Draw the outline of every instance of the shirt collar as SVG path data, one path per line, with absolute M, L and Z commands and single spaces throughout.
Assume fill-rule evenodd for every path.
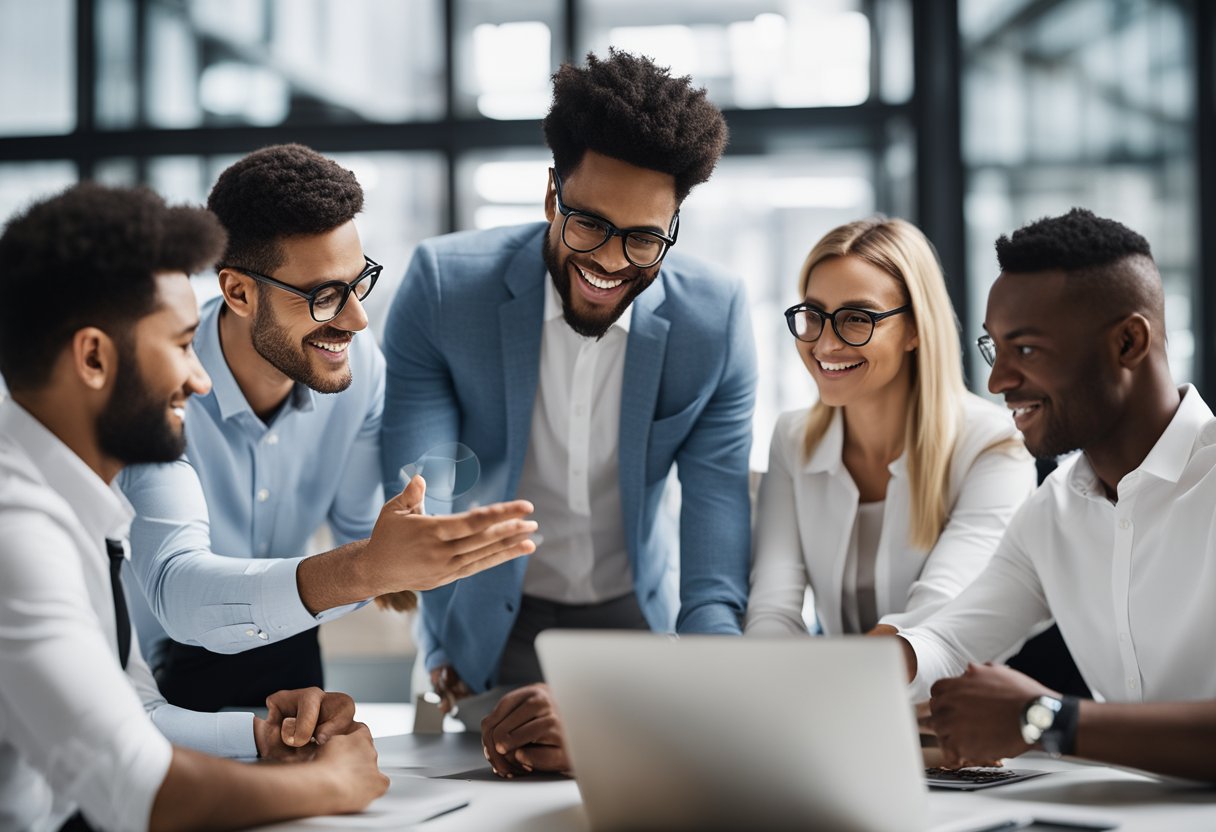
M 1179 388 L 1181 399 L 1178 409 L 1164 431 L 1140 465 L 1126 476 L 1138 473 L 1146 473 L 1166 482 L 1177 483 L 1190 460 L 1197 438 L 1204 426 L 1212 420 L 1213 414 L 1193 385 L 1187 384 Z M 1105 499 L 1105 493 L 1086 456 L 1081 453 L 1069 477 L 1069 484 L 1072 489 L 1083 496 L 1099 496 Z
M 544 320 L 547 323 L 563 315 L 561 299 L 558 293 L 552 277 L 546 269 L 544 278 L 545 284 Z M 629 308 L 614 322 L 610 328 L 617 328 L 627 334 L 629 333 L 635 304 L 631 304 Z
M 134 511 L 115 483 L 107 484 L 73 451 L 24 408 L 10 398 L 0 401 L 0 432 L 13 438 L 37 468 L 49 486 L 65 500 L 89 536 L 95 539 L 99 549 L 103 538 L 122 540 L 127 537 Z
M 211 378 L 213 390 L 207 395 L 214 396 L 222 419 L 227 420 L 242 413 L 247 413 L 256 417 L 234 377 L 223 353 L 219 332 L 220 314 L 224 307 L 223 297 L 216 297 L 204 305 L 198 330 L 194 339 L 194 350 Z M 295 382 L 287 401 L 287 407 L 306 412 L 315 409 L 314 392 L 305 385 Z
M 843 470 L 843 444 L 844 438 L 843 409 L 834 407 L 829 426 L 804 466 L 804 470 L 809 473 L 827 473 L 836 474 Z M 903 476 L 906 472 L 906 451 L 888 465 L 888 470 L 895 476 Z

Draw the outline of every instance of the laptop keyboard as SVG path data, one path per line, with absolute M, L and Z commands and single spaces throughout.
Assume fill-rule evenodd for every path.
M 974 768 L 950 769 L 939 767 L 927 767 L 924 772 L 932 784 L 942 784 L 949 783 L 983 785 L 996 783 L 1015 778 L 1019 778 L 1022 773 L 998 768 Z

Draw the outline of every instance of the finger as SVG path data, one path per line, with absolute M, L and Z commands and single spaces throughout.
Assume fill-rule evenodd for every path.
M 571 769 L 568 757 L 563 747 L 543 745 L 536 745 L 521 748 L 514 752 L 514 760 L 528 772 L 536 771 L 551 772 L 565 772 Z
M 356 723 L 354 719 L 355 711 L 355 703 L 351 697 L 342 693 L 326 693 L 321 705 L 319 719 L 320 723 L 314 731 L 315 737 L 318 744 L 323 744 L 334 735 L 348 733 Z
M 288 729 L 288 720 L 285 718 L 282 732 L 284 741 L 290 746 L 304 746 L 312 739 L 320 715 L 320 711 L 325 694 L 321 689 L 315 687 L 296 691 L 294 718 L 290 733 Z
M 492 728 L 488 723 L 488 718 L 482 722 L 482 734 L 483 754 L 491 766 L 495 774 L 501 777 L 510 777 L 524 770 L 495 749 L 492 734 Z
M 452 540 L 467 537 L 482 531 L 498 523 L 521 518 L 533 512 L 534 508 L 531 502 L 524 500 L 518 500 L 510 502 L 498 503 L 457 514 L 431 518 L 436 524 L 436 529 L 441 539 Z
M 404 489 L 385 503 L 385 507 L 395 511 L 414 512 L 424 499 L 426 488 L 425 479 L 420 475 L 414 475 Z
M 466 558 L 476 557 L 478 553 L 496 546 L 502 546 L 506 540 L 522 539 L 536 533 L 539 527 L 536 521 L 521 519 L 511 519 L 493 525 L 487 528 L 468 535 L 452 537 L 445 540 L 446 548 L 454 557 L 459 556 Z
M 537 744 L 552 746 L 559 746 L 563 744 L 563 738 L 560 729 L 560 723 L 555 715 L 549 714 L 530 721 L 511 731 L 503 741 L 500 750 L 509 757 L 516 750 L 530 745 Z
M 473 575 L 519 557 L 532 554 L 536 551 L 536 545 L 529 535 L 525 534 L 504 542 L 493 548 L 487 547 L 487 551 L 474 559 L 466 557 L 460 561 L 460 566 L 452 575 L 453 580 Z

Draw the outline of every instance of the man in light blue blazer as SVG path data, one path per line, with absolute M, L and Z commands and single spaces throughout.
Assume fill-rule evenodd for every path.
M 721 270 L 671 250 L 679 233 L 679 205 L 693 186 L 707 180 L 727 140 L 724 119 L 703 93 L 644 58 L 613 51 L 608 58 L 559 69 L 544 134 L 555 159 L 547 182 L 544 223 L 449 235 L 422 243 L 390 310 L 384 341 L 388 372 L 381 452 L 386 483 L 399 489 L 400 468 L 455 440 L 476 453 L 482 470 L 477 487 L 447 503 L 430 502 L 431 511 L 450 511 L 515 495 L 534 502 L 541 535 L 536 554 L 424 594 L 421 645 L 433 683 L 448 703 L 468 693 L 541 681 L 532 641 L 546 627 L 637 628 L 686 633 L 739 633 L 747 597 L 750 523 L 747 481 L 756 370 L 748 309 L 742 284 Z M 664 508 L 672 466 L 679 472 L 680 516 Z

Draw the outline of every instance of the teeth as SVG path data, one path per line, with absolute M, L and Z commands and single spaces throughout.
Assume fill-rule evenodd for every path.
M 180 406 L 176 406 L 171 409 L 174 415 L 176 415 L 179 419 L 184 420 L 185 414 L 185 408 Z
M 1036 403 L 1033 404 L 1012 408 L 1012 413 L 1015 418 L 1026 414 L 1038 408 L 1040 404 Z
M 840 371 L 850 369 L 859 366 L 865 362 L 847 363 L 832 363 L 819 361 L 821 368 L 827 371 Z
M 620 285 L 623 281 L 622 279 L 612 280 L 607 280 L 595 277 L 581 269 L 579 270 L 581 277 L 594 287 L 605 290 L 612 289 Z
M 339 354 L 345 352 L 349 346 L 350 341 L 337 342 L 315 341 L 308 342 L 314 346 L 332 353 Z

